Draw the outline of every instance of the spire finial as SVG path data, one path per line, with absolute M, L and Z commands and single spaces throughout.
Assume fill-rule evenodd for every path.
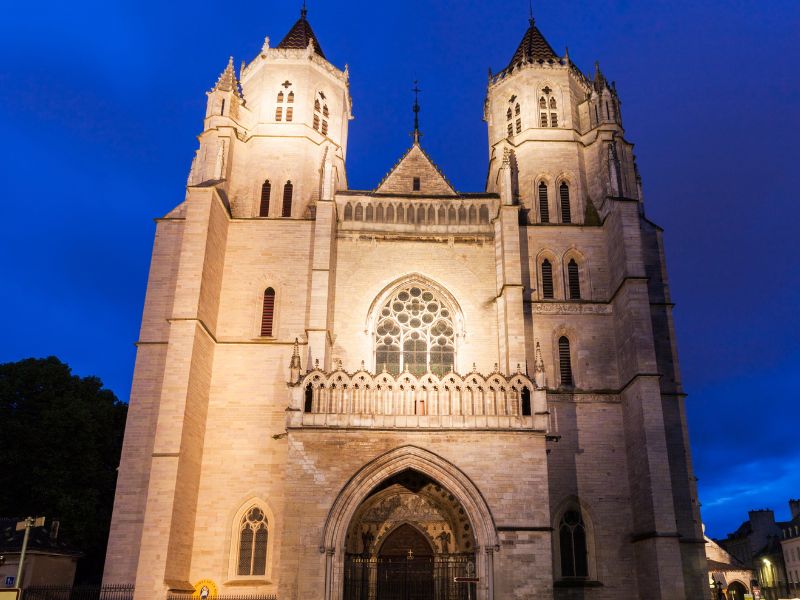
M 418 96 L 421 91 L 418 86 L 418 80 L 414 80 L 414 87 L 412 90 L 415 94 L 415 101 L 413 106 L 414 118 L 414 128 L 413 135 L 415 144 L 418 144 L 420 135 L 419 126 L 419 116 L 420 108 L 418 100 Z
M 303 0 L 303 4 L 301 10 L 301 17 L 305 19 L 307 16 L 307 12 L 306 0 Z

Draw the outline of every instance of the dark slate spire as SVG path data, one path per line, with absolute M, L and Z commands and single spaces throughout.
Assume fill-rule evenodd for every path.
M 300 18 L 277 46 L 277 48 L 304 49 L 308 47 L 309 42 L 312 42 L 316 53 L 323 58 L 326 58 L 317 38 L 312 29 L 307 19 L 307 10 L 304 2 Z
M 508 69 L 519 65 L 525 63 L 544 61 L 557 61 L 559 58 L 536 26 L 532 15 L 529 19 L 529 27 L 525 34 L 507 68 Z

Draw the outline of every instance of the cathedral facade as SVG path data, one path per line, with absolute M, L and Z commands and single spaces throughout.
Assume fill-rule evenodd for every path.
M 416 125 L 412 145 L 374 190 L 350 190 L 346 175 L 348 128 L 353 117 L 348 73 L 328 61 L 305 13 L 274 48 L 267 38 L 259 54 L 236 74 L 232 59 L 211 91 L 184 202 L 158 220 L 105 571 L 105 583 L 135 584 L 135 600 L 152 600 L 198 589 L 259 599 L 275 593 L 280 600 L 443 600 L 695 598 L 706 597 L 704 545 L 690 454 L 660 228 L 647 219 L 632 146 L 624 134 L 619 95 L 597 67 L 591 77 L 554 51 L 532 20 L 508 66 L 489 77 L 485 103 L 489 160 L 485 191 L 458 192 L 422 148 Z

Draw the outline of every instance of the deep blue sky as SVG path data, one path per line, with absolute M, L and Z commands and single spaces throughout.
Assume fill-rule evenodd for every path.
M 694 457 L 708 533 L 718 537 L 737 527 L 749 508 L 774 507 L 785 518 L 787 497 L 800 497 L 799 411 L 800 389 L 798 222 L 800 98 L 800 5 L 794 1 L 573 1 L 534 3 L 538 26 L 558 51 L 569 45 L 571 58 L 587 72 L 597 58 L 621 94 L 627 137 L 635 143 L 645 187 L 647 216 L 664 227 Z M 0 361 L 55 354 L 82 375 L 96 374 L 124 400 L 128 397 L 154 228 L 152 220 L 180 202 L 204 113 L 205 95 L 232 54 L 238 62 L 254 58 L 267 34 L 276 44 L 298 17 L 299 2 L 108 1 L 9 3 L 0 22 L 0 164 L 3 170 L 2 235 L 0 239 Z M 349 62 L 355 118 L 350 127 L 348 174 L 352 188 L 372 188 L 409 144 L 411 81 L 421 81 L 423 144 L 460 191 L 481 191 L 485 181 L 487 150 L 482 108 L 488 67 L 498 70 L 507 64 L 527 26 L 527 2 L 312 2 L 308 16 L 329 59 L 340 67 Z

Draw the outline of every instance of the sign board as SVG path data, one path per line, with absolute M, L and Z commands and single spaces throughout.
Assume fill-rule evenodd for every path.
M 5 587 L 9 588 L 13 586 L 15 580 L 15 576 L 11 575 L 13 576 L 6 576 L 5 579 Z
M 465 583 L 478 583 L 480 579 L 479 577 L 454 577 L 454 581 L 456 582 Z
M 752 594 L 751 594 L 747 593 L 749 594 L 744 594 L 744 600 L 754 600 Z
M 21 590 L 17 588 L 12 589 L 0 589 L 0 600 L 19 600 Z

